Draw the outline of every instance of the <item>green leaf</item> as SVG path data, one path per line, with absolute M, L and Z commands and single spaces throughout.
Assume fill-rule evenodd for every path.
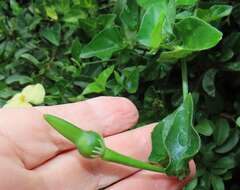
M 71 55 L 72 55 L 74 59 L 78 60 L 80 58 L 81 48 L 82 46 L 79 40 L 80 39 L 75 39 L 72 44 L 71 51 Z
M 150 48 L 154 48 L 151 46 L 154 45 L 156 49 L 157 48 L 156 46 L 161 44 L 163 40 L 163 33 L 162 35 L 163 29 L 163 23 L 165 19 L 166 14 L 165 10 L 164 6 L 166 5 L 162 4 L 158 5 L 160 6 L 150 6 L 146 11 L 143 17 L 137 37 L 139 42 L 140 43 Z M 161 9 L 165 11 L 160 11 L 159 11 L 159 9 Z M 155 43 L 157 44 L 152 44 Z
M 222 118 L 218 118 L 215 123 L 216 128 L 215 129 L 213 134 L 213 138 L 216 143 L 218 146 L 223 144 L 227 139 L 229 136 L 230 132 L 230 128 L 229 124 L 227 120 Z
M 176 35 L 179 40 L 181 40 L 182 44 L 181 47 L 184 49 L 194 51 L 199 51 L 211 48 L 215 46 L 222 38 L 222 33 L 212 26 L 204 21 L 196 17 L 187 17 L 177 23 L 175 26 Z
M 13 95 L 17 93 L 17 92 L 10 88 L 6 87 L 6 88 L 0 90 L 0 98 L 7 99 L 8 99 L 13 96 Z
M 59 46 L 60 45 L 60 41 L 61 25 L 59 24 L 55 24 L 54 26 L 44 29 L 42 32 L 43 37 L 51 43 L 56 46 Z
M 54 6 L 46 6 L 45 9 L 46 13 L 48 17 L 54 20 L 57 20 L 58 18 L 58 16 Z
M 202 82 L 202 86 L 204 90 L 209 96 L 214 97 L 215 97 L 216 92 L 215 85 L 215 77 L 218 71 L 216 69 L 212 68 L 212 69 L 207 70 L 204 75 L 203 78 Z
M 213 133 L 213 127 L 214 125 L 212 121 L 205 119 L 200 120 L 199 122 L 195 127 L 196 131 L 201 134 L 205 136 L 211 136 Z
M 236 164 L 235 160 L 233 156 L 224 156 L 226 157 L 222 157 L 212 164 L 211 167 L 217 169 L 226 169 L 228 170 L 234 168 Z
M 210 172 L 215 175 L 223 175 L 228 172 L 228 169 L 224 168 L 214 168 L 212 166 Z
M 1 74 L 0 75 L 0 80 L 6 79 L 5 78 L 5 76 Z
M 212 6 L 208 9 L 197 9 L 196 12 L 196 16 L 206 21 L 207 22 L 209 22 L 217 20 L 230 15 L 232 11 L 232 6 L 228 5 L 214 5 Z
M 16 0 L 10 0 L 10 6 L 13 12 L 13 14 L 17 16 L 17 15 L 21 14 L 22 10 L 22 9 Z
M 175 19 L 175 1 L 171 0 L 170 0 L 168 4 L 164 1 L 161 1 L 158 3 L 148 7 L 142 19 L 139 31 L 138 32 L 137 36 L 139 43 L 145 45 L 145 46 L 154 50 L 159 48 L 159 46 L 167 40 L 170 34 L 172 34 L 172 26 Z
M 240 70 L 240 61 L 235 61 L 237 62 L 231 62 L 225 65 L 224 68 L 225 69 L 231 71 L 235 71 L 239 72 Z
M 236 124 L 239 128 L 240 126 L 240 118 L 239 116 L 236 120 Z
M 38 65 L 39 63 L 39 61 L 32 55 L 28 53 L 25 53 L 20 56 L 20 57 L 25 59 L 31 62 L 35 65 Z
M 149 8 L 149 6 L 152 6 L 156 4 L 163 3 L 167 3 L 167 0 L 136 0 L 139 6 L 146 8 Z
M 115 79 L 119 85 L 120 84 L 122 86 L 123 86 L 124 78 L 120 76 L 118 72 L 116 71 L 114 71 L 114 75 Z
M 63 19 L 66 23 L 77 24 L 78 24 L 79 20 L 81 19 L 85 19 L 87 18 L 87 14 L 81 9 L 82 8 L 78 6 L 75 6 L 71 7 L 71 10 L 69 10 L 64 13 L 64 17 Z
M 238 144 L 239 140 L 239 130 L 232 130 L 230 133 L 229 137 L 228 138 L 225 143 L 223 143 L 220 147 L 219 145 L 216 149 L 215 147 L 215 152 L 219 153 L 224 154 L 230 151 Z
M 211 176 L 211 182 L 213 189 L 214 190 L 224 190 L 225 189 L 224 184 L 224 183 L 221 177 L 217 176 Z
M 123 1 L 118 1 L 120 5 L 119 6 L 119 16 L 123 25 L 125 30 L 125 34 L 127 35 L 131 35 L 130 31 L 135 31 L 137 29 L 139 20 L 139 11 L 138 7 L 136 3 L 136 1 L 132 1 L 122 0 Z M 127 38 L 129 37 L 127 36 L 126 36 Z
M 179 47 L 178 46 L 175 50 L 169 51 L 165 51 L 161 53 L 159 59 L 157 60 L 161 63 L 169 63 L 177 61 L 177 60 L 185 57 L 193 53 L 191 52 L 193 51 L 186 50 Z
M 87 58 L 96 56 L 97 57 L 104 60 L 109 59 L 112 55 L 114 53 L 124 48 L 125 46 L 118 28 L 116 27 L 112 27 L 114 28 L 109 28 L 105 29 L 96 35 L 89 44 L 88 44 L 83 48 L 81 53 L 80 56 L 82 58 Z
M 33 81 L 32 78 L 29 77 L 24 75 L 15 74 L 10 76 L 5 80 L 6 84 L 11 84 L 17 82 L 22 85 L 25 84 L 29 83 Z
M 137 90 L 139 85 L 140 72 L 138 67 L 134 66 L 133 67 L 129 67 L 124 69 L 123 71 L 123 75 L 125 79 L 124 81 L 125 89 L 130 93 L 136 93 Z
M 105 28 L 111 28 L 114 23 L 115 20 L 117 15 L 115 14 L 102 14 L 104 15 L 100 15 L 97 19 L 99 20 L 97 20 L 98 24 L 100 24 Z
M 107 81 L 113 72 L 114 68 L 114 66 L 112 66 L 102 71 L 95 80 L 95 81 L 91 83 L 85 88 L 80 96 L 81 96 L 93 93 L 101 93 L 105 91 L 107 83 Z
M 198 178 L 196 178 L 194 179 L 186 185 L 183 189 L 184 190 L 194 190 L 197 186 L 198 182 Z
M 188 161 L 199 151 L 200 145 L 200 138 L 195 130 L 192 125 L 193 113 L 193 103 L 191 93 L 186 98 L 183 103 L 176 111 L 169 115 L 157 124 L 152 133 L 152 151 L 149 158 L 150 161 L 162 164 L 166 167 L 166 173 L 169 175 L 174 175 L 180 177 L 186 176 L 188 173 Z
M 176 0 L 177 7 L 178 6 L 190 6 L 191 4 L 191 6 L 195 5 L 198 1 L 199 0 Z

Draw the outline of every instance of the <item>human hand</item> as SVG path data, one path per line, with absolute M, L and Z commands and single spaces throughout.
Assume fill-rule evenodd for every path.
M 63 118 L 71 122 L 84 129 L 97 131 L 102 134 L 105 138 L 106 145 L 110 148 L 126 155 L 142 160 L 146 160 L 151 150 L 151 140 L 150 135 L 153 128 L 154 124 L 125 132 L 122 132 L 132 127 L 138 120 L 138 113 L 135 107 L 131 102 L 124 98 L 104 97 L 99 97 L 78 103 L 45 107 L 38 107 L 19 109 L 0 109 L 0 189 L 5 190 L 57 190 L 95 190 L 103 188 L 107 190 L 131 190 L 135 189 L 142 190 L 174 190 L 181 189 L 186 182 L 190 180 L 191 176 L 184 181 L 180 181 L 175 178 L 154 172 L 144 171 L 112 163 L 109 163 L 96 159 L 91 160 L 81 157 L 71 142 L 67 140 L 59 134 L 46 123 L 43 118 L 43 114 L 52 114 Z M 194 164 L 190 163 L 192 176 L 195 172 Z

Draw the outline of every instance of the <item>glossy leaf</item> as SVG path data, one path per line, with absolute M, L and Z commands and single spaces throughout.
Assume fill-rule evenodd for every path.
M 194 190 L 196 187 L 198 183 L 198 179 L 196 178 L 194 179 L 186 185 L 183 189 L 184 190 Z
M 237 130 L 232 130 L 230 133 L 229 137 L 228 138 L 225 143 L 224 143 L 220 146 L 215 149 L 215 152 L 223 154 L 228 152 L 230 151 L 238 144 L 239 140 L 239 131 Z
M 129 67 L 123 70 L 123 74 L 125 79 L 124 81 L 125 89 L 130 93 L 135 93 L 137 91 L 139 84 L 140 72 L 138 67 L 134 66 L 135 67 Z
M 16 0 L 10 0 L 9 3 L 10 1 L 10 6 L 14 14 L 17 15 L 21 14 L 22 10 L 22 9 Z
M 54 26 L 44 29 L 42 32 L 43 37 L 51 43 L 56 46 L 59 46 L 60 42 L 60 41 L 61 25 L 59 24 L 55 24 Z
M 75 39 L 72 44 L 71 51 L 71 53 L 74 59 L 78 60 L 80 57 L 81 50 L 82 46 L 79 40 L 77 39 Z
M 215 97 L 216 92 L 215 85 L 215 77 L 217 73 L 217 70 L 215 69 L 210 69 L 208 70 L 207 70 L 203 77 L 202 84 L 202 86 L 204 90 L 209 96 L 214 97 Z
M 46 13 L 48 17 L 54 20 L 57 20 L 58 18 L 58 16 L 54 6 L 47 6 L 46 8 L 45 6 Z
M 188 169 L 188 161 L 199 151 L 200 145 L 200 138 L 195 130 L 192 125 L 193 109 L 193 103 L 191 93 L 186 98 L 183 103 L 176 111 L 169 115 L 161 121 L 157 125 L 152 133 L 152 151 L 149 158 L 150 162 L 161 163 L 166 167 L 166 171 L 168 175 L 175 175 L 181 177 L 187 175 Z
M 81 8 L 82 7 L 77 6 L 73 6 L 72 8 L 71 6 L 71 10 L 66 10 L 68 9 L 67 7 L 65 12 L 64 10 L 64 18 L 63 18 L 66 23 L 76 24 L 82 20 L 80 19 L 86 19 L 87 15 L 86 14 Z
M 240 61 L 235 61 L 237 62 L 231 62 L 225 65 L 224 68 L 225 69 L 231 71 L 235 71 L 239 72 L 240 70 Z
M 101 72 L 97 78 L 96 78 L 94 82 L 90 83 L 83 91 L 81 95 L 85 95 L 93 93 L 100 93 L 105 91 L 107 83 L 107 81 L 113 72 L 114 68 L 114 66 L 112 66 L 108 68 Z
M 222 37 L 222 33 L 212 26 L 204 21 L 196 17 L 187 17 L 176 24 L 175 29 L 177 37 L 182 43 L 181 47 L 184 49 L 195 51 L 199 51 L 211 48 L 213 47 L 220 41 Z
M 136 0 L 139 5 L 145 8 L 148 8 L 153 5 L 161 3 L 167 3 L 167 0 Z
M 28 77 L 29 76 L 14 74 L 16 75 L 12 75 L 5 80 L 6 84 L 11 84 L 17 82 L 20 84 L 25 84 L 29 83 L 33 81 L 32 78 Z
M 124 44 L 123 40 L 121 39 L 121 35 L 118 28 L 116 27 L 112 27 L 114 28 L 109 28 L 105 29 L 98 34 L 93 38 L 91 42 L 84 47 L 83 48 L 80 55 L 81 58 L 87 58 L 96 56 L 97 57 L 104 60 L 109 59 L 112 55 L 114 53 L 124 48 L 125 45 Z
M 35 65 L 38 65 L 39 63 L 39 62 L 33 55 L 26 53 L 25 53 L 20 56 L 20 57 L 25 59 L 29 61 Z
M 137 37 L 139 42 L 140 43 L 151 49 L 156 49 L 163 43 L 168 39 L 168 37 L 172 32 L 172 26 L 175 19 L 175 2 L 174 0 L 170 0 L 168 4 L 166 1 L 159 1 L 159 2 L 148 7 L 143 17 Z
M 218 176 L 212 176 L 211 178 L 211 182 L 213 189 L 214 190 L 224 190 L 225 189 L 223 180 Z
M 158 6 L 150 6 L 146 11 L 143 17 L 142 21 L 138 34 L 138 42 L 150 48 L 152 48 L 153 43 L 161 44 L 159 43 L 161 43 L 163 39 L 162 35 L 163 23 L 166 15 L 164 6 L 167 6 L 163 4 L 159 4 Z M 164 11 L 159 11 L 159 9 L 161 9 Z
M 176 0 L 176 4 L 179 6 L 187 6 L 191 5 L 191 6 L 195 5 L 198 1 L 199 0 Z
M 211 136 L 213 132 L 213 126 L 214 126 L 213 122 L 210 122 L 212 121 L 205 119 L 201 119 L 203 120 L 200 120 L 198 124 L 197 124 L 195 128 L 198 133 L 203 135 L 206 136 Z
M 138 7 L 136 1 L 132 1 L 122 0 L 117 2 L 121 5 L 119 5 L 119 13 L 121 21 L 123 24 L 123 25 L 127 39 L 128 38 L 130 37 L 127 35 L 134 35 L 129 32 L 132 31 L 136 32 L 138 26 L 139 20 L 139 14 Z M 135 38 L 135 35 L 134 36 Z
M 169 51 L 165 51 L 161 53 L 159 59 L 157 60 L 161 63 L 169 63 L 177 61 L 177 60 L 185 57 L 193 53 L 191 52 L 193 51 L 183 49 L 179 47 L 178 46 L 175 50 Z
M 239 128 L 240 126 L 240 117 L 238 117 L 236 121 L 236 124 Z
M 197 9 L 196 13 L 197 17 L 198 17 L 208 22 L 214 21 L 230 15 L 232 10 L 232 6 L 228 5 L 214 5 L 208 9 Z
M 212 164 L 212 168 L 221 169 L 230 169 L 234 168 L 234 167 L 236 163 L 234 157 L 229 155 L 229 156 L 222 157 Z
M 226 141 L 229 136 L 230 132 L 230 128 L 229 124 L 227 120 L 222 118 L 218 118 L 215 123 L 216 128 L 215 129 L 213 135 L 214 141 L 215 141 L 217 145 L 221 145 Z

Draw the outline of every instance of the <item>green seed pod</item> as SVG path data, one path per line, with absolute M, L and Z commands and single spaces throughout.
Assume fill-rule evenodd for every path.
M 80 154 L 85 157 L 89 158 L 93 158 L 100 157 L 104 154 L 105 148 L 104 142 L 102 137 L 97 133 L 92 131 L 86 131 L 82 133 L 82 134 L 76 142 L 76 145 Z
M 77 127 L 69 122 L 55 116 L 46 114 L 44 117 L 49 124 L 53 127 L 61 134 L 72 142 L 77 146 L 79 153 L 83 156 L 87 158 L 93 158 L 100 157 L 104 154 L 105 150 L 105 145 L 102 136 L 97 133 L 93 131 L 86 131 L 82 129 Z
M 165 169 L 159 166 L 152 165 L 144 162 L 121 154 L 110 149 L 106 147 L 102 136 L 99 134 L 93 131 L 86 131 L 62 119 L 52 115 L 47 114 L 43 116 L 47 122 L 61 134 L 75 144 L 78 149 L 79 153 L 83 156 L 87 158 L 95 158 L 99 157 L 103 160 L 116 163 L 125 165 L 141 169 L 144 169 L 152 171 L 160 172 L 164 172 L 166 170 Z

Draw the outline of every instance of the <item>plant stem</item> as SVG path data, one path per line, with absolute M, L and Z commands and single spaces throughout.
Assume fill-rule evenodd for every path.
M 104 155 L 102 157 L 103 160 L 112 162 L 117 163 L 124 165 L 133 167 L 141 169 L 153 171 L 158 172 L 163 172 L 166 170 L 160 166 L 156 166 L 142 161 L 138 160 L 132 158 L 121 154 L 114 151 L 110 149 L 106 148 Z
M 184 60 L 181 64 L 182 78 L 182 87 L 183 95 L 183 99 L 185 99 L 188 93 L 188 82 L 187 69 L 187 65 L 185 61 Z
M 82 63 L 84 66 L 94 64 L 102 63 L 116 60 L 117 59 L 110 59 L 106 60 L 99 60 L 87 62 L 82 62 Z

